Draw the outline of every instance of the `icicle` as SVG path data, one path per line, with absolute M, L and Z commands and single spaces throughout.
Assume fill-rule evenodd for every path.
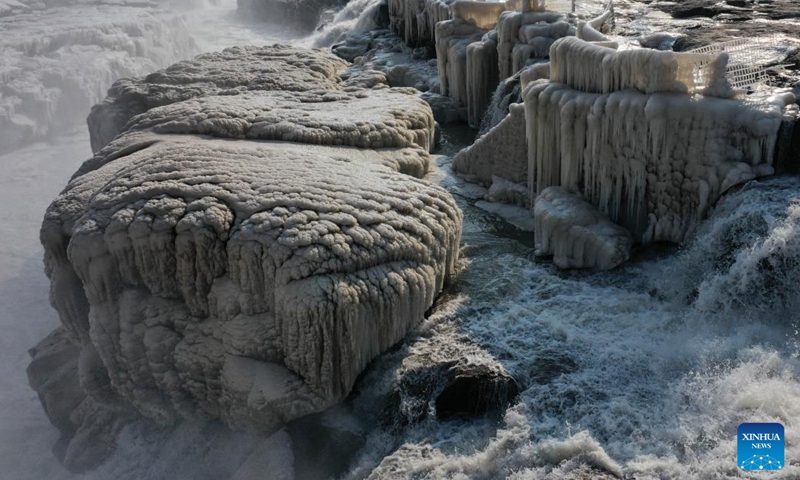
M 685 90 L 686 85 L 681 79 L 683 58 L 675 54 L 652 55 L 649 51 L 628 55 L 567 37 L 553 45 L 550 67 L 552 81 L 532 79 L 532 72 L 527 73 L 524 93 L 529 183 L 532 198 L 550 186 L 559 185 L 580 192 L 602 212 L 631 231 L 638 242 L 663 240 L 680 242 L 727 189 L 750 179 L 773 173 L 771 164 L 784 107 L 794 101 L 792 94 L 746 101 L 678 93 Z M 718 57 L 712 69 L 724 67 L 725 57 Z M 646 93 L 663 89 L 669 93 Z

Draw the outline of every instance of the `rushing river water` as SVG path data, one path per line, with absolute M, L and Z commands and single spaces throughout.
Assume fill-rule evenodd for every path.
M 534 255 L 530 234 L 520 232 L 474 205 L 475 189 L 448 182 L 465 214 L 463 267 L 440 310 L 459 323 L 462 333 L 494 355 L 523 386 L 519 404 L 511 408 L 498 428 L 486 421 L 430 421 L 407 429 L 399 441 L 433 445 L 446 455 L 421 458 L 417 449 L 407 449 L 396 460 L 423 478 L 576 478 L 580 464 L 592 464 L 604 471 L 644 479 L 680 479 L 741 478 L 744 474 L 736 468 L 736 429 L 741 422 L 780 422 L 786 426 L 787 459 L 798 458 L 797 423 L 800 418 L 800 367 L 797 344 L 800 297 L 800 182 L 797 178 L 779 178 L 753 183 L 725 199 L 691 242 L 680 250 L 656 247 L 637 252 L 635 262 L 609 273 L 563 272 Z M 773 478 L 799 478 L 800 466 L 788 460 L 788 466 Z M 381 456 L 367 453 L 364 461 Z
M 676 252 L 672 249 L 639 251 L 631 264 L 609 273 L 561 272 L 534 254 L 532 235 L 475 206 L 483 192 L 448 175 L 448 160 L 443 156 L 432 178 L 452 190 L 465 214 L 462 267 L 427 323 L 446 322 L 498 359 L 520 384 L 521 398 L 504 415 L 469 421 L 428 419 L 389 431 L 379 422 L 381 412 L 370 403 L 391 380 L 400 359 L 396 351 L 373 363 L 346 405 L 328 417 L 344 423 L 357 440 L 351 449 L 323 456 L 312 446 L 294 460 L 306 478 L 335 474 L 362 479 L 388 455 L 393 455 L 398 469 L 416 474 L 414 478 L 493 479 L 584 478 L 586 464 L 607 473 L 642 479 L 707 479 L 748 477 L 735 467 L 736 426 L 745 421 L 782 422 L 786 427 L 787 467 L 769 478 L 800 479 L 800 367 L 798 341 L 800 298 L 800 185 L 797 179 L 774 179 L 748 185 L 725 199 L 691 242 Z M 0 478 L 16 479 L 70 478 L 49 453 L 58 433 L 48 425 L 35 394 L 25 385 L 26 350 L 58 323 L 47 303 L 47 282 L 42 272 L 38 230 L 44 208 L 89 152 L 86 129 L 75 130 L 0 156 L 3 210 L 0 214 L 0 323 L 3 327 L 2 360 Z M 88 478 L 214 478 L 223 468 L 205 459 L 204 427 L 189 426 L 176 433 L 130 429 L 123 434 L 117 456 Z M 187 14 L 187 24 L 200 52 L 237 44 L 295 40 L 290 33 L 240 22 L 234 15 L 234 1 L 203 4 L 205 10 Z M 446 128 L 440 153 L 448 156 L 469 143 L 474 132 L 461 128 Z M 226 444 L 233 464 L 237 443 L 249 440 L 215 432 L 216 443 Z

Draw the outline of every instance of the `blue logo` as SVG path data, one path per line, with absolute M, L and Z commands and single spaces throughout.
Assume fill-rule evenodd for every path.
M 778 423 L 743 423 L 738 427 L 737 436 L 737 464 L 741 470 L 781 470 L 785 464 L 785 450 L 784 427 Z

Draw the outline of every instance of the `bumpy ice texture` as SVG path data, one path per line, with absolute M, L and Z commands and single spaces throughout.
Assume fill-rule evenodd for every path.
M 628 260 L 633 243 L 631 235 L 626 229 L 615 224 L 577 194 L 571 193 L 561 187 L 549 187 L 540 193 L 535 201 L 534 216 L 536 251 L 538 255 L 553 255 L 553 262 L 560 268 L 589 268 L 599 270 L 612 269 Z
M 185 136 L 159 139 L 134 137 L 137 146 L 151 144 L 126 156 L 97 163 L 103 165 L 75 179 L 49 209 L 42 233 L 53 287 L 53 301 L 70 333 L 105 366 L 112 388 L 146 416 L 167 423 L 179 417 L 218 416 L 232 426 L 268 428 L 343 400 L 366 362 L 402 338 L 431 305 L 456 257 L 460 216 L 446 192 L 341 149 L 284 143 L 234 142 Z
M 294 418 L 324 409 L 343 400 L 368 362 L 399 340 L 422 319 L 457 261 L 462 216 L 448 192 L 417 178 L 427 173 L 434 122 L 429 106 L 407 90 L 390 90 L 379 84 L 374 90 L 342 89 L 333 75 L 328 93 L 304 91 L 257 92 L 221 97 L 212 95 L 154 108 L 132 119 L 126 131 L 84 164 L 47 212 L 41 233 L 47 273 L 51 280 L 51 302 L 59 313 L 68 339 L 79 347 L 80 385 L 91 397 L 130 408 L 164 425 L 185 418 L 217 418 L 235 428 L 270 430 Z M 238 49 L 244 57 L 263 55 L 269 63 L 270 49 Z
M 528 175 L 527 149 L 525 136 L 526 128 L 523 104 L 511 104 L 510 113 L 497 125 L 480 138 L 472 145 L 460 151 L 453 159 L 453 169 L 467 180 L 483 183 L 492 183 L 493 177 L 498 176 L 516 183 L 526 183 Z
M 330 91 L 342 88 L 337 73 L 347 67 L 343 60 L 318 50 L 310 50 L 278 45 L 267 47 L 233 47 L 220 52 L 203 54 L 190 61 L 184 61 L 144 77 L 121 79 L 114 84 L 103 102 L 93 107 L 87 120 L 91 139 L 92 150 L 96 152 L 106 145 L 121 132 L 130 119 L 155 107 L 168 105 L 193 98 L 217 95 L 231 95 L 249 91 L 278 91 L 301 92 L 317 90 Z

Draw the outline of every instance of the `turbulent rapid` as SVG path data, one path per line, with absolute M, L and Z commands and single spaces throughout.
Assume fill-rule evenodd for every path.
M 794 178 L 776 178 L 748 184 L 725 199 L 687 245 L 671 256 L 655 250 L 639 252 L 639 260 L 620 271 L 598 274 L 565 274 L 535 258 L 531 246 L 518 238 L 511 226 L 496 221 L 461 197 L 465 216 L 465 267 L 457 278 L 451 296 L 432 317 L 458 321 L 464 334 L 496 356 L 523 386 L 519 404 L 509 410 L 496 428 L 484 422 L 428 422 L 407 430 L 401 437 L 389 443 L 384 432 L 375 432 L 366 445 L 380 445 L 387 450 L 362 454 L 363 463 L 390 453 L 384 464 L 399 463 L 422 478 L 587 478 L 586 463 L 615 476 L 628 475 L 638 478 L 741 478 L 734 461 L 736 428 L 744 421 L 780 422 L 790 426 L 800 416 L 797 307 L 800 252 L 799 186 Z M 800 453 L 792 444 L 792 427 L 787 426 L 787 459 Z M 796 478 L 797 467 L 790 465 L 775 478 Z M 391 449 L 404 442 L 406 446 L 390 455 Z
M 42 271 L 38 234 L 43 212 L 81 162 L 91 155 L 83 118 L 118 77 L 145 74 L 196 54 L 235 45 L 283 43 L 326 48 L 351 34 L 372 31 L 380 2 L 353 0 L 311 35 L 300 37 L 288 28 L 245 21 L 235 15 L 235 2 L 177 2 L 171 10 L 141 2 L 110 2 L 99 7 L 64 6 L 62 11 L 22 12 L 19 21 L 3 13 L 17 7 L 15 0 L 0 0 L 0 59 L 7 59 L 0 68 L 0 165 L 6 173 L 0 180 L 0 199 L 7 207 L 0 215 L 0 324 L 7 333 L 2 340 L 3 382 L 0 391 L 0 464 L 11 479 L 244 479 L 242 464 L 270 479 L 366 478 L 564 480 L 617 478 L 695 480 L 762 477 L 737 469 L 735 437 L 740 422 L 779 422 L 786 426 L 786 467 L 769 478 L 800 479 L 800 324 L 800 183 L 795 175 L 757 179 L 729 190 L 680 245 L 653 244 L 635 249 L 630 262 L 610 272 L 563 271 L 538 254 L 531 234 L 486 211 L 486 189 L 455 176 L 451 157 L 474 142 L 475 130 L 454 126 L 443 126 L 434 168 L 425 179 L 450 191 L 463 213 L 461 259 L 440 297 L 408 339 L 370 362 L 343 404 L 292 422 L 273 436 L 231 431 L 216 422 L 191 421 L 169 428 L 138 420 L 124 427 L 116 440 L 117 449 L 106 463 L 78 477 L 61 468 L 49 450 L 63 448 L 24 377 L 28 349 L 59 323 L 55 312 L 46 305 L 49 287 Z M 438 416 L 431 391 L 442 388 L 441 371 L 424 371 L 425 359 L 461 355 L 468 366 L 481 365 L 489 358 L 514 381 L 517 395 L 509 408 L 474 419 Z M 71 22 L 46 41 L 36 39 L 57 24 Z M 404 385 L 412 370 L 422 382 Z M 113 20 L 124 12 L 137 13 L 126 21 Z M 318 121 L 308 128 L 332 130 Z

